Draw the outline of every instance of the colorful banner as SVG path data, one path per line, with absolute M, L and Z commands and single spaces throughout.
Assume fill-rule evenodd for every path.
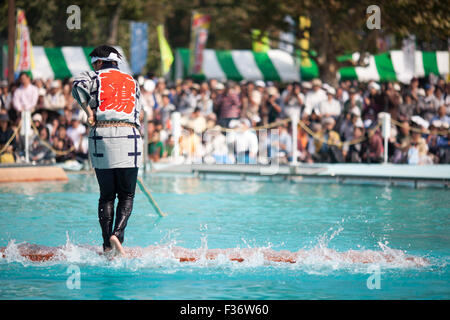
M 24 11 L 22 9 L 18 9 L 17 14 L 16 35 L 15 58 L 14 68 L 15 74 L 17 74 L 23 71 L 31 71 L 34 67 L 34 63 L 32 46 L 31 42 L 30 35 Z
M 158 42 L 159 42 L 161 61 L 161 71 L 163 76 L 167 74 L 169 71 L 174 59 L 171 49 L 165 37 L 164 32 L 164 27 L 162 24 L 157 26 Z
M 254 52 L 266 52 L 270 50 L 270 41 L 268 37 L 266 31 L 261 37 L 261 31 L 257 29 L 252 29 L 252 37 L 253 41 L 252 46 Z
M 141 73 L 144 66 L 146 65 L 148 48 L 148 32 L 147 34 L 148 27 L 148 23 L 136 22 L 132 21 L 130 24 L 131 32 L 131 45 L 130 49 L 131 53 L 131 57 L 130 60 L 132 73 L 136 75 Z
M 191 29 L 191 39 L 190 50 L 191 54 L 190 61 L 190 74 L 197 75 L 203 73 L 202 67 L 203 61 L 203 52 L 206 46 L 208 35 L 208 31 L 210 26 L 211 16 L 203 14 L 197 12 L 193 12 L 193 15 Z

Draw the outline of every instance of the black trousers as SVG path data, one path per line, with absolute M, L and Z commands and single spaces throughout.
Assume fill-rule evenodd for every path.
M 113 235 L 117 236 L 120 242 L 123 243 L 125 230 L 127 223 L 132 211 L 137 179 L 138 168 L 116 168 L 114 169 L 95 169 L 96 175 L 100 190 L 100 195 L 98 207 L 98 214 L 100 225 L 102 230 L 103 244 L 103 249 L 110 248 L 111 246 L 109 239 Z M 114 227 L 113 229 L 114 211 L 114 205 L 116 197 L 118 198 L 118 203 L 116 211 Z

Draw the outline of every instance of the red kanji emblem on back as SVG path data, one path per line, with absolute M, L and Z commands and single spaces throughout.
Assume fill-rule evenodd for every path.
M 100 111 L 110 110 L 114 110 L 117 112 L 123 112 L 129 114 L 134 110 L 136 98 L 136 85 L 134 79 L 129 75 L 114 69 L 110 69 L 99 73 L 100 84 L 99 89 L 99 107 Z

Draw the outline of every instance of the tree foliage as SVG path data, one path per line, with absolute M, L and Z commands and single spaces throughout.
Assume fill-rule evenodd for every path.
M 156 26 L 161 23 L 165 24 L 169 42 L 172 48 L 189 46 L 191 14 L 194 9 L 212 16 L 208 47 L 218 49 L 250 49 L 252 44 L 251 29 L 258 29 L 268 32 L 275 46 L 280 31 L 287 31 L 289 26 L 284 20 L 287 14 L 297 21 L 300 16 L 308 16 L 312 22 L 310 33 L 310 48 L 317 52 L 317 56 L 311 57 L 318 63 L 321 75 L 327 79 L 334 78 L 339 65 L 336 59 L 339 55 L 356 51 L 377 53 L 376 39 L 380 36 L 391 35 L 397 39 L 396 48 L 401 48 L 401 39 L 410 34 L 415 34 L 420 49 L 437 50 L 447 49 L 447 40 L 450 36 L 450 16 L 448 6 L 445 1 L 433 0 L 422 1 L 414 0 L 379 0 L 375 3 L 371 0 L 352 1 L 320 0 L 141 0 L 100 0 L 96 1 L 80 0 L 16 0 L 16 7 L 24 8 L 30 29 L 33 44 L 48 46 L 77 45 L 82 46 L 95 46 L 101 43 L 111 43 L 120 45 L 128 53 L 130 38 L 129 22 L 133 20 L 147 22 L 149 26 L 149 52 L 147 64 L 149 70 L 157 70 L 159 63 L 159 51 L 156 32 Z M 67 14 L 65 9 L 74 3 L 81 8 L 81 30 L 68 30 L 66 26 Z M 369 30 L 366 26 L 367 15 L 366 8 L 373 3 L 381 8 L 381 30 Z M 0 20 L 0 37 L 5 41 L 7 36 L 7 18 Z M 0 15 L 7 17 L 7 0 L 0 5 Z M 303 32 L 297 28 L 296 35 L 298 39 L 303 37 Z

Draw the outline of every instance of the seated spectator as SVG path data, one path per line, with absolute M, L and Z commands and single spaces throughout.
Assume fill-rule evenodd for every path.
M 5 79 L 0 82 L 0 112 L 4 112 L 6 113 L 10 110 L 11 104 L 12 96 L 9 91 L 8 83 Z
M 39 137 L 35 137 L 30 147 L 30 160 L 37 164 L 50 164 L 55 162 L 55 156 L 48 146 L 49 146 L 49 133 L 47 127 L 42 127 L 39 131 Z
M 264 108 L 265 113 L 267 116 L 267 123 L 271 123 L 275 122 L 278 118 L 280 118 L 282 113 L 281 100 L 280 101 L 278 90 L 273 86 L 272 86 L 268 88 L 267 93 L 267 99 L 265 99 Z
M 68 128 L 67 131 L 67 135 L 72 141 L 75 147 L 75 149 L 79 149 L 82 139 L 83 135 L 85 135 L 86 131 L 86 127 L 82 124 L 81 123 L 77 115 L 73 115 L 72 118 L 71 124 Z
M 310 144 L 314 145 L 313 144 L 313 142 L 310 142 L 310 137 L 306 131 L 299 125 L 297 132 L 298 133 L 297 138 L 297 144 L 298 158 L 301 162 L 305 162 L 310 163 L 313 161 L 311 157 L 311 155 L 308 150 Z
M 435 120 L 431 122 L 429 129 L 429 133 L 426 139 L 427 146 L 428 146 L 429 153 L 432 158 L 434 163 L 439 163 L 440 149 L 438 146 L 438 142 L 440 138 L 439 134 L 439 130 L 440 130 L 442 124 L 440 120 Z
M 421 135 L 420 131 L 413 131 L 412 136 L 408 150 L 407 155 L 407 163 L 410 164 L 419 165 L 428 164 L 432 164 L 432 159 L 428 155 L 428 146 L 425 140 Z
M 365 153 L 366 145 L 367 144 L 362 141 L 358 143 L 353 143 L 349 145 L 344 144 L 343 155 L 347 162 L 356 163 L 361 163 L 363 160 L 363 154 Z M 365 134 L 364 126 L 362 121 L 360 118 L 355 125 L 354 130 L 351 141 L 356 141 L 362 138 Z
M 36 113 L 32 116 L 32 120 L 35 126 L 38 130 L 43 126 L 43 118 L 41 114 L 40 113 Z
M 381 90 L 381 86 L 374 82 L 370 82 L 368 86 L 368 92 L 364 99 L 364 107 L 362 112 L 362 116 L 363 120 L 369 119 L 374 122 L 378 117 L 378 113 L 384 111 L 384 99 Z
M 10 144 L 6 148 L 6 145 L 13 135 L 14 131 L 12 129 L 9 125 L 9 117 L 6 111 L 0 111 L 0 151 L 4 151 L 0 155 L 0 163 L 4 164 L 9 163 L 14 163 L 15 161 L 14 151 L 16 144 L 16 138 L 13 139 Z
M 286 163 L 292 160 L 292 140 L 291 136 L 288 131 L 288 124 L 283 124 L 278 127 L 278 132 L 275 141 L 272 139 L 272 147 L 271 154 L 272 158 L 277 156 L 280 163 Z
M 223 164 L 230 163 L 228 156 L 228 150 L 226 138 L 224 134 L 222 134 L 222 128 L 219 126 L 215 126 L 215 127 L 205 132 L 205 163 L 212 163 Z
M 440 106 L 439 101 L 434 94 L 434 86 L 429 84 L 428 83 L 425 87 L 426 96 L 423 98 L 423 102 L 420 106 L 420 116 L 427 121 L 430 121 L 434 115 L 435 115 L 438 110 L 439 106 Z
M 63 93 L 61 91 L 61 87 L 59 81 L 56 80 L 51 83 L 51 86 L 49 91 L 46 95 L 44 99 L 44 104 L 46 109 L 58 111 L 63 109 L 66 105 L 66 100 Z
M 209 95 L 209 90 L 205 89 L 205 84 L 207 87 L 207 83 L 203 83 L 202 86 L 198 96 L 197 95 L 197 100 L 196 107 L 199 108 L 201 114 L 205 117 L 209 115 L 213 112 L 213 102 Z
M 202 145 L 200 137 L 196 134 L 192 128 L 185 127 L 180 138 L 180 152 L 182 156 L 184 156 L 187 162 L 197 162 L 201 161 L 202 153 Z
M 450 125 L 450 117 L 445 113 L 447 113 L 447 109 L 445 105 L 441 105 L 438 109 L 437 115 L 434 116 L 431 120 L 431 122 L 438 120 L 442 123 L 446 123 Z
M 367 143 L 367 147 L 364 153 L 362 158 L 363 162 L 368 163 L 382 163 L 384 154 L 383 138 L 382 137 L 380 127 L 374 131 L 370 131 L 368 134 L 369 138 Z
M 155 111 L 155 119 L 160 121 L 164 127 L 168 127 L 168 126 L 170 119 L 171 114 L 176 110 L 176 107 L 171 103 L 170 98 L 170 94 L 169 90 L 166 90 L 162 93 L 161 98 L 161 103 Z
M 67 132 L 66 127 L 62 126 L 61 125 L 58 129 L 57 134 L 53 141 L 53 148 L 59 152 L 56 156 L 56 162 L 64 162 L 68 160 L 71 160 L 75 158 L 73 141 L 67 136 Z
M 158 131 L 154 131 L 152 135 L 149 139 L 148 150 L 148 155 L 151 161 L 156 162 L 158 162 L 164 155 L 164 145 L 162 141 L 160 139 L 160 135 Z
M 339 135 L 336 131 L 333 130 L 335 126 L 335 120 L 331 117 L 327 117 L 322 120 L 323 130 L 320 131 L 318 137 L 319 139 L 315 141 L 315 153 L 313 157 L 315 161 L 322 162 L 332 163 L 343 162 L 343 157 L 342 152 L 339 147 L 341 143 Z
M 172 157 L 174 154 L 175 141 L 173 135 L 170 134 L 167 139 L 164 145 L 164 152 L 163 157 Z
M 266 84 L 261 80 L 257 80 L 254 84 L 250 82 L 247 84 L 248 98 L 248 106 L 245 111 L 247 111 L 242 115 L 250 119 L 255 116 L 259 116 L 261 111 L 265 90 Z
M 233 131 L 234 135 L 232 139 L 235 144 L 235 149 L 236 163 L 241 164 L 252 164 L 256 163 L 258 152 L 259 145 L 257 135 L 253 130 L 249 130 L 250 126 L 249 120 L 245 119 L 241 119 L 237 125 L 238 130 Z
M 396 120 L 403 121 L 410 121 L 417 107 L 417 103 L 412 98 L 411 94 L 406 94 L 404 98 L 404 102 L 399 106 L 398 115 L 398 119 Z
M 362 103 L 360 99 L 359 98 L 357 90 L 354 88 L 350 88 L 349 91 L 349 99 L 345 101 L 344 106 L 344 108 L 342 114 L 348 114 L 352 112 L 354 112 L 354 110 L 358 109 L 360 115 L 361 113 L 363 108 L 362 107 Z
M 407 153 L 410 143 L 411 138 L 410 131 L 410 127 L 409 122 L 405 121 L 400 128 L 396 141 L 394 143 L 395 150 L 394 152 L 393 159 L 390 160 L 394 163 L 405 163 L 407 159 Z
M 344 141 L 348 141 L 352 139 L 354 132 L 355 125 L 358 120 L 361 120 L 358 113 L 358 109 L 354 109 L 350 115 L 347 115 L 341 126 L 339 130 L 340 135 Z
M 187 126 L 193 129 L 195 133 L 201 136 L 201 135 L 206 129 L 206 121 L 205 117 L 201 114 L 201 110 L 197 107 L 194 111 L 190 116 L 188 121 L 187 122 Z

